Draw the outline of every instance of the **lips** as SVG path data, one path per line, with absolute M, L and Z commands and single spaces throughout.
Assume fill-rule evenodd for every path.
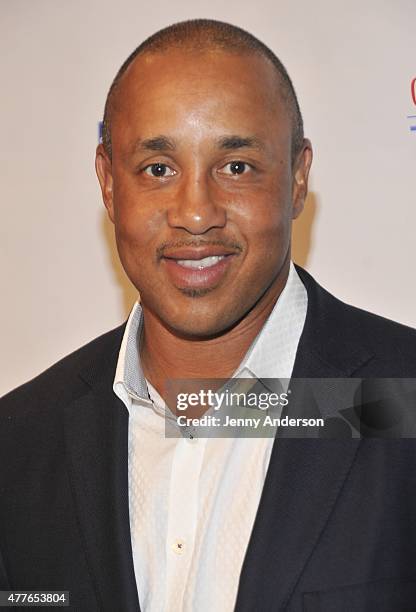
M 222 279 L 231 265 L 237 254 L 235 250 L 228 249 L 224 247 L 209 247 L 205 246 L 194 248 L 179 248 L 165 252 L 161 260 L 172 283 L 179 289 L 207 289 L 214 288 Z

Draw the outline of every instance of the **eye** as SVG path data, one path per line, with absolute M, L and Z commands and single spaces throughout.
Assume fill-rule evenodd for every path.
M 162 178 L 175 175 L 176 173 L 172 168 L 165 164 L 161 163 L 153 163 L 143 168 L 142 172 L 147 175 L 158 178 Z
M 248 163 L 238 160 L 228 163 L 220 169 L 222 173 L 228 175 L 234 175 L 234 176 L 243 174 L 252 168 Z

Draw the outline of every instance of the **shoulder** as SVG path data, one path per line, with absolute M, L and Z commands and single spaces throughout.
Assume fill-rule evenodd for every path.
M 352 336 L 358 339 L 377 358 L 385 364 L 387 369 L 378 375 L 411 376 L 416 376 L 416 330 L 407 326 L 383 317 L 343 303 L 338 300 L 339 321 Z
M 368 363 L 365 375 L 372 376 L 393 376 L 412 377 L 416 376 L 416 330 L 405 325 L 345 303 L 334 296 L 321 286 L 304 270 L 297 267 L 299 275 L 307 290 L 308 296 L 308 308 L 310 335 L 315 343 L 325 338 L 328 350 L 333 357 L 337 351 L 340 361 L 346 353 L 362 352 L 372 356 Z
M 28 408 L 36 406 L 50 406 L 58 400 L 60 405 L 65 404 L 84 393 L 89 380 L 104 369 L 115 372 L 117 357 L 126 323 L 94 339 L 85 345 L 65 357 L 31 380 L 11 391 L 0 399 L 0 416 L 24 406 Z

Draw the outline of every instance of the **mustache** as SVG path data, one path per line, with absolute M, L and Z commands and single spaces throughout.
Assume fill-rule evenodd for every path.
M 162 258 L 167 250 L 184 247 L 194 247 L 194 248 L 210 246 L 219 246 L 239 252 L 242 252 L 243 248 L 240 243 L 239 243 L 234 240 L 218 239 L 211 240 L 203 239 L 191 239 L 187 240 L 171 241 L 162 243 L 156 250 L 156 252 L 158 259 Z

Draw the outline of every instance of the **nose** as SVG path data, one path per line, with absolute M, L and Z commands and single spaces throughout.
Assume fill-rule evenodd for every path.
M 175 194 L 174 201 L 168 210 L 168 223 L 170 227 L 183 229 L 193 235 L 203 234 L 214 228 L 221 228 L 225 226 L 226 222 L 226 211 L 218 191 L 212 183 L 209 176 L 205 176 L 195 172 L 183 177 L 179 188 Z

